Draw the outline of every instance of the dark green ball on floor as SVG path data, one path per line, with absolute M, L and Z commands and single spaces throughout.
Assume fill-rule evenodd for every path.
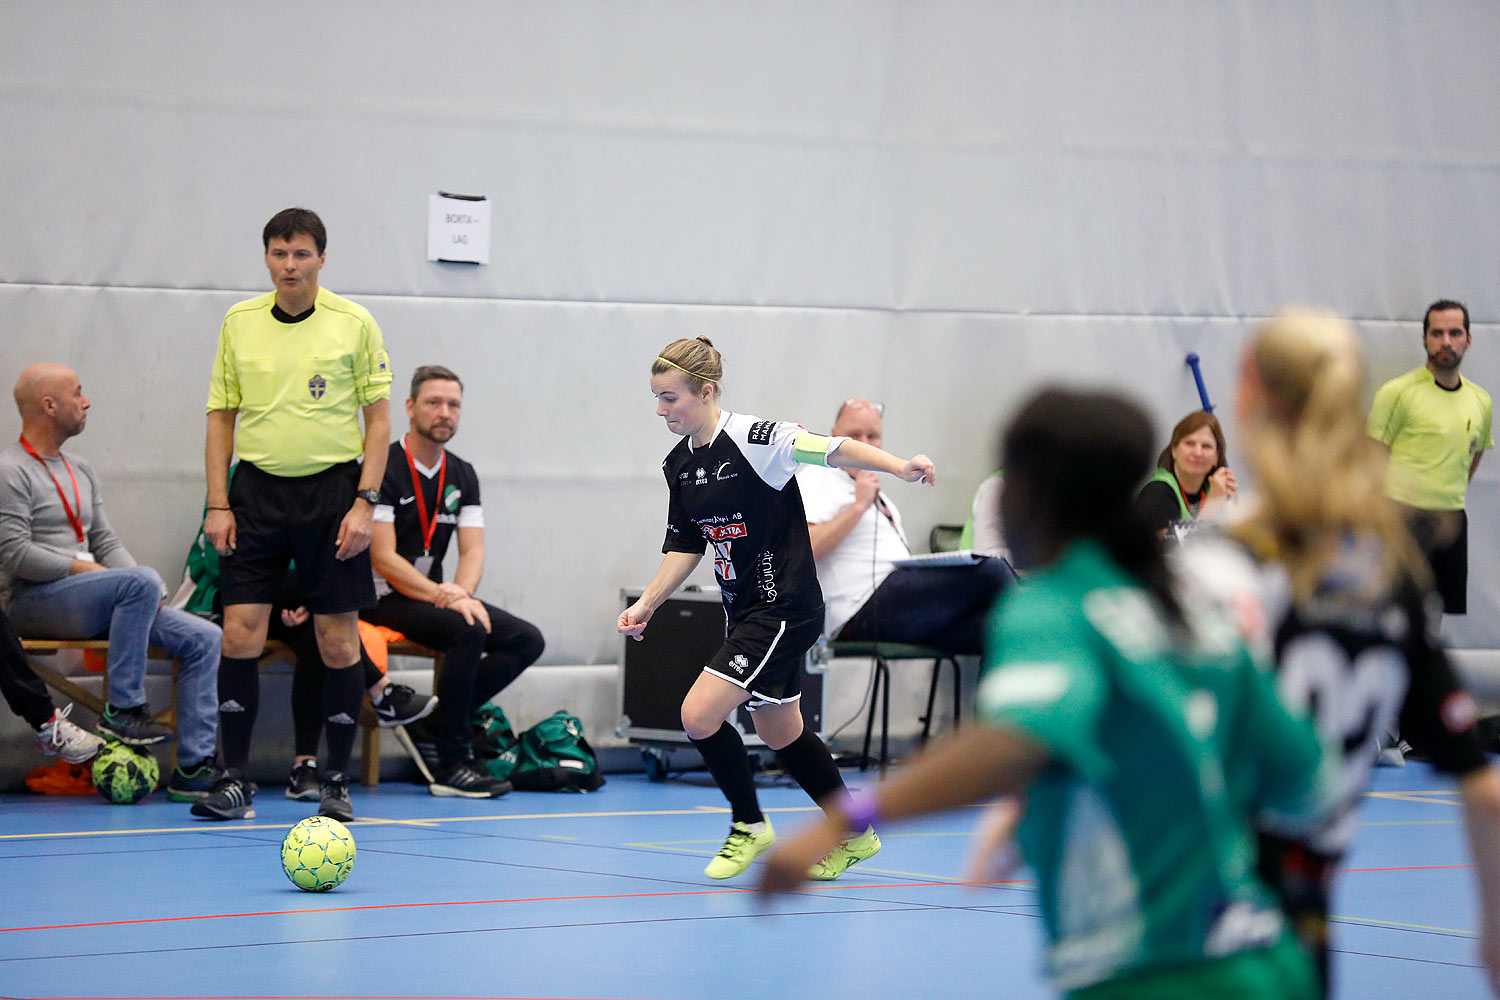
M 159 778 L 159 768 L 157 762 L 149 753 L 119 742 L 111 741 L 99 752 L 93 763 L 92 778 L 95 787 L 106 800 L 116 804 L 133 804 L 145 798 L 157 785 Z

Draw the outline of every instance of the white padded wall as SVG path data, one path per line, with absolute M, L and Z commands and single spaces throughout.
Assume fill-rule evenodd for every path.
M 1198 403 L 1182 355 L 1199 351 L 1217 403 L 1229 404 L 1235 356 L 1249 320 L 1293 300 L 1327 305 L 1358 317 L 1380 378 L 1420 363 L 1416 317 L 1438 295 L 1464 297 L 1479 323 L 1466 374 L 1500 392 L 1499 299 L 1500 75 L 1491 56 L 1500 10 L 1488 2 L 940 2 L 315 4 L 288 9 L 172 2 L 122 4 L 21 1 L 0 7 L 0 378 L 37 359 L 61 360 L 79 369 L 96 408 L 76 447 L 103 469 L 114 519 L 139 559 L 178 574 L 201 500 L 202 403 L 217 324 L 227 304 L 267 288 L 257 234 L 270 213 L 295 203 L 318 209 L 330 227 L 326 285 L 366 303 L 382 323 L 400 382 L 419 362 L 449 363 L 469 385 L 457 450 L 481 470 L 492 527 L 484 595 L 536 620 L 549 637 L 549 662 L 611 661 L 617 588 L 647 580 L 656 563 L 665 501 L 657 463 L 674 442 L 653 417 L 644 371 L 656 349 L 679 335 L 709 334 L 727 356 L 727 406 L 826 427 L 839 400 L 858 392 L 887 402 L 887 444 L 939 460 L 938 488 L 891 487 L 919 535 L 933 522 L 962 520 L 1005 410 L 1047 376 L 1107 382 L 1139 392 L 1165 426 Z M 425 261 L 425 197 L 441 189 L 492 198 L 494 261 L 484 268 Z M 1500 576 L 1487 556 L 1500 546 L 1500 459 L 1491 459 L 1471 490 L 1474 607 L 1500 607 Z M 1476 613 L 1451 631 L 1465 645 L 1500 647 L 1498 616 Z

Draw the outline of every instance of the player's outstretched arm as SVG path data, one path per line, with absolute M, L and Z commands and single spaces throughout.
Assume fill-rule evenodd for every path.
M 703 553 L 667 552 L 655 576 L 637 601 L 621 613 L 617 622 L 617 631 L 639 641 L 655 609 L 683 584 L 702 559 Z
M 852 468 L 888 473 L 909 482 L 924 482 L 930 485 L 935 483 L 935 465 L 925 454 L 919 454 L 910 459 L 903 459 L 874 446 L 854 440 L 844 440 L 827 458 L 827 466 L 835 468 Z

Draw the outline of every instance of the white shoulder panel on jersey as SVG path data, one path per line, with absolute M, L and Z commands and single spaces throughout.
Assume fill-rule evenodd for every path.
M 1278 586 L 1277 574 L 1260 567 L 1243 547 L 1229 539 L 1211 532 L 1199 532 L 1177 547 L 1170 560 L 1185 609 L 1206 603 L 1231 616 L 1240 631 L 1242 639 L 1264 663 L 1271 657 L 1274 625 L 1285 612 L 1285 584 Z
M 795 453 L 795 443 L 802 426 L 790 422 L 766 420 L 747 414 L 729 413 L 720 431 L 731 438 L 759 477 L 776 490 L 781 490 L 795 473 L 798 463 Z

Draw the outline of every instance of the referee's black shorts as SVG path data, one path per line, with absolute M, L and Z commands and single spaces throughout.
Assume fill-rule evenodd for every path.
M 1442 601 L 1444 614 L 1465 614 L 1467 582 L 1467 519 L 1465 511 L 1431 511 L 1405 507 L 1406 520 L 1413 538 L 1429 563 L 1434 579 L 1434 587 Z
M 243 460 L 235 472 L 229 498 L 236 525 L 235 552 L 220 559 L 220 595 L 223 604 L 274 604 L 282 592 L 289 562 L 293 563 L 310 612 L 317 614 L 346 613 L 375 605 L 376 599 L 369 550 L 343 561 L 335 557 L 339 527 L 355 501 L 360 465 L 352 460 L 305 477 L 279 477 L 266 472 Z
M 746 690 L 751 696 L 746 705 L 752 711 L 761 705 L 790 703 L 801 699 L 800 682 L 806 654 L 823 632 L 824 618 L 821 612 L 815 617 L 803 620 L 783 620 L 755 615 L 729 624 L 725 643 L 703 669 Z

